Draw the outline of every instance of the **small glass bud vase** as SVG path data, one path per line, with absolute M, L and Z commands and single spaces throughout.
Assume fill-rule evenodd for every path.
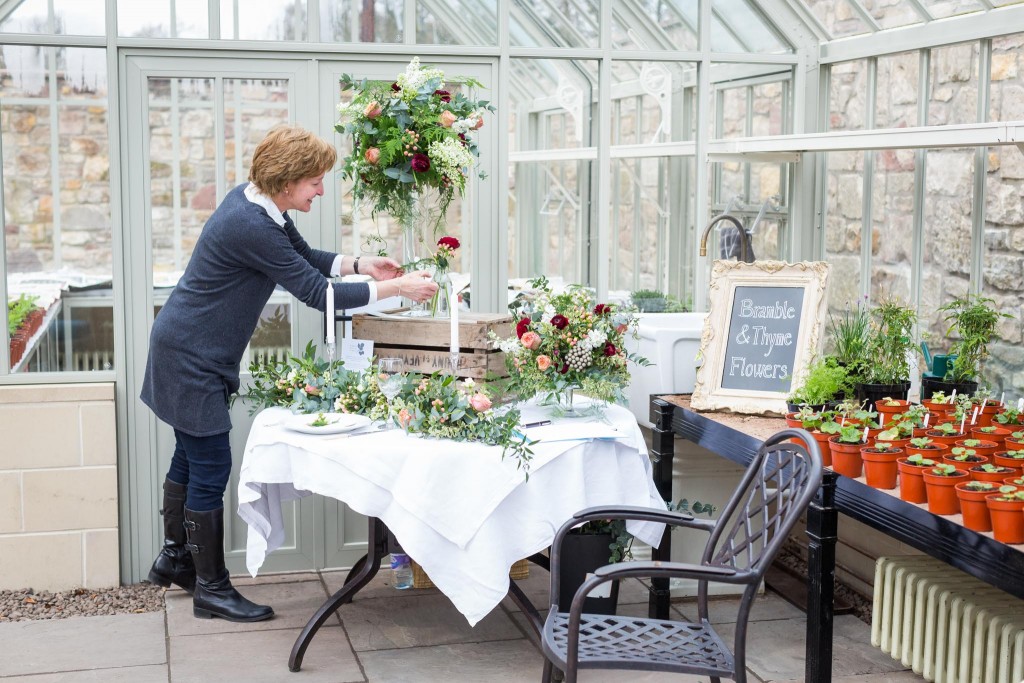
M 449 284 L 449 273 L 447 269 L 436 268 L 432 276 L 433 281 L 437 284 L 438 288 L 429 303 L 429 308 L 431 316 L 435 318 L 448 318 L 450 315 Z

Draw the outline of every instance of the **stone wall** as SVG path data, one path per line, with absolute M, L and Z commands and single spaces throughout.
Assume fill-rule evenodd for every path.
M 0 589 L 66 590 L 77 587 L 102 588 L 119 585 L 117 457 L 114 384 L 13 385 L 0 387 L 0 504 Z

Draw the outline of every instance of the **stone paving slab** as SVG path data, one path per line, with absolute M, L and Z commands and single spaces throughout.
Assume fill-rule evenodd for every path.
M 151 665 L 147 666 L 133 666 L 75 671 L 36 675 L 7 677 L 2 678 L 3 683 L 167 683 L 169 677 L 167 665 Z
M 518 640 L 448 645 L 420 648 L 389 649 L 361 653 L 360 658 L 368 680 L 372 683 L 481 683 L 537 683 L 540 679 L 544 663 L 537 651 L 526 639 Z
M 804 618 L 804 613 L 799 609 L 775 593 L 767 592 L 754 598 L 749 618 L 749 622 L 768 620 Z M 739 605 L 739 597 L 731 598 L 709 598 L 708 605 L 709 619 L 711 623 L 717 627 L 726 624 L 734 624 L 737 618 Z M 689 620 L 696 620 L 698 612 L 696 600 L 689 599 L 684 601 L 673 602 L 673 606 Z
M 7 676 L 73 671 L 167 663 L 163 612 L 142 614 L 78 617 L 58 620 L 24 621 L 0 624 L 0 651 L 6 654 L 0 658 L 0 677 Z
M 503 609 L 495 609 L 473 628 L 444 595 L 424 595 L 411 598 L 400 597 L 359 600 L 341 607 L 338 612 L 356 652 L 400 648 L 521 639 L 523 635 Z
M 170 642 L 170 683 L 280 683 L 294 680 L 298 683 L 362 683 L 365 679 L 358 661 L 352 651 L 343 630 L 337 627 L 320 629 L 306 652 L 301 672 L 293 675 L 288 668 L 288 655 L 301 629 L 264 630 L 171 637 Z
M 166 594 L 166 603 L 168 634 L 173 637 L 177 636 L 235 632 L 253 630 L 277 630 L 289 628 L 302 628 L 328 596 L 319 580 L 314 579 L 300 582 L 259 584 L 240 588 L 240 593 L 254 602 L 273 606 L 275 617 L 268 620 L 244 624 L 231 622 L 221 619 L 198 619 L 193 616 L 192 597 L 182 591 Z M 338 626 L 340 622 L 331 616 L 322 628 Z

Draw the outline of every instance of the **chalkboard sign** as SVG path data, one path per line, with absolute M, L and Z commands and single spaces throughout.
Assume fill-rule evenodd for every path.
M 804 287 L 768 287 L 736 286 L 726 347 L 721 388 L 790 393 L 803 307 Z
M 826 306 L 826 290 L 829 265 L 823 262 L 786 263 L 775 261 L 758 261 L 751 264 L 718 260 L 714 264 L 709 285 L 710 307 L 702 336 L 700 359 L 691 406 L 698 410 L 725 410 L 757 414 L 786 412 L 786 399 L 794 379 L 801 376 L 819 349 Z

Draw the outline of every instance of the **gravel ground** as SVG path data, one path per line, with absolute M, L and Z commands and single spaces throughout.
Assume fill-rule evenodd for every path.
M 862 621 L 870 625 L 872 613 L 872 601 L 865 597 L 837 579 L 835 583 L 835 595 L 852 606 L 853 614 Z M 798 554 L 799 552 L 791 541 L 784 546 L 774 561 L 792 570 L 799 576 L 807 576 L 807 562 Z
M 30 588 L 16 591 L 0 590 L 0 622 L 66 618 L 74 616 L 90 616 L 161 611 L 164 607 L 164 589 L 148 584 L 135 584 L 116 588 L 96 590 L 78 589 L 55 593 L 44 591 L 36 592 Z

